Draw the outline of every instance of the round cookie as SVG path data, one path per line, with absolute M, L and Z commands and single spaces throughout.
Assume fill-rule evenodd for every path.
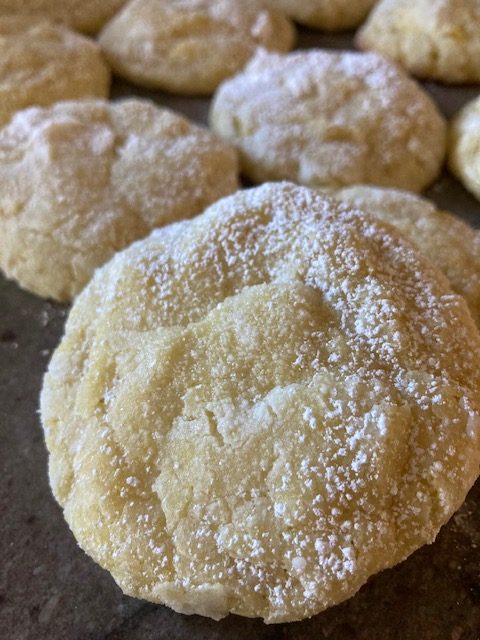
M 373 49 L 394 59 L 416 76 L 432 79 L 447 83 L 463 83 L 480 82 L 480 0 L 381 0 L 374 8 L 367 21 L 356 36 L 356 44 L 363 49 Z
M 169 110 L 161 109 L 146 101 L 132 99 L 121 102 L 89 101 L 59 103 L 48 109 L 34 108 L 18 113 L 0 133 L 0 266 L 8 277 L 16 279 L 21 286 L 42 296 L 67 302 L 81 290 L 97 267 L 107 261 L 116 251 L 145 236 L 154 228 L 199 213 L 209 204 L 237 189 L 237 159 L 234 150 L 208 132 Z
M 311 28 L 316 28 L 328 31 L 340 31 L 357 27 L 366 17 L 375 0 L 335 0 L 267 0 L 268 6 L 282 11 L 296 21 Z
M 260 46 L 281 51 L 288 51 L 294 43 L 294 28 L 282 14 L 268 10 L 257 0 L 152 0 L 132 0 L 102 31 L 99 41 L 114 72 L 136 84 L 180 94 L 211 94 L 221 81 L 240 70 Z
M 35 22 L 30 18 L 0 18 L 0 127 L 8 122 L 14 113 L 32 105 L 47 106 L 61 100 L 95 97 L 103 98 L 108 96 L 110 83 L 110 72 L 96 43 L 61 26 L 48 21 Z
M 430 201 L 408 192 L 391 189 L 385 189 L 360 185 L 329 192 L 333 196 L 353 207 L 357 207 L 394 226 L 444 273 L 449 280 L 453 290 L 465 298 L 476 324 L 480 328 L 480 231 L 474 229 L 457 216 L 440 210 Z
M 376 54 L 311 50 L 281 55 L 260 51 L 241 73 L 221 85 L 216 93 L 210 112 L 211 126 L 217 133 L 238 147 L 244 174 L 255 182 L 287 179 L 310 186 L 338 187 L 351 184 L 366 183 L 421 191 L 438 175 L 445 153 L 446 124 L 430 97 L 397 67 Z
M 451 123 L 449 133 L 449 154 L 448 161 L 450 170 L 461 180 L 464 185 L 476 198 L 480 200 L 480 97 L 468 103 L 456 114 Z
M 37 18 L 47 18 L 63 22 L 75 30 L 89 34 L 94 34 L 119 10 L 126 0 L 0 0 L 0 16 L 29 16 Z
M 434 539 L 439 529 L 460 505 L 477 476 L 480 462 L 480 338 L 463 299 L 452 292 L 445 277 L 388 226 L 304 187 L 279 183 L 239 192 L 214 204 L 200 217 L 155 231 L 105 264 L 74 303 L 63 340 L 51 360 L 41 395 L 41 415 L 50 456 L 49 471 L 52 488 L 81 547 L 112 574 L 125 593 L 168 605 L 178 611 L 220 618 L 231 612 L 246 616 L 260 616 L 270 623 L 305 618 L 354 594 L 371 574 L 399 562 L 419 546 Z

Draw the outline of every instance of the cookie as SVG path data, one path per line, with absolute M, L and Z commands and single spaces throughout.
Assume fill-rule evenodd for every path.
M 389 227 L 305 187 L 276 183 L 237 193 L 212 205 L 202 216 L 157 230 L 115 257 L 97 273 L 73 305 L 63 340 L 51 360 L 41 395 L 41 413 L 49 454 L 50 483 L 71 529 L 84 550 L 111 573 L 126 594 L 169 605 L 182 613 L 197 613 L 218 619 L 230 613 L 262 617 L 269 623 L 303 619 L 353 595 L 371 575 L 398 562 L 429 541 L 461 504 L 478 474 L 480 459 L 480 338 L 463 299 L 452 292 L 445 277 Z
M 255 182 L 286 179 L 314 187 L 336 187 L 361 183 L 392 186 L 420 192 L 439 174 L 445 152 L 446 124 L 430 97 L 397 67 L 376 54 L 310 50 L 283 55 L 260 52 L 243 71 L 221 85 L 215 95 L 210 114 L 211 127 L 220 135 L 238 147 L 244 174 Z
M 464 106 L 452 120 L 449 132 L 449 156 L 448 160 L 450 170 L 461 180 L 464 185 L 476 198 L 480 200 L 480 98 L 477 98 Z
M 89 39 L 72 32 L 65 27 L 46 21 L 37 22 L 28 18 L 0 18 L 0 127 L 8 122 L 14 113 L 32 105 L 47 106 L 60 100 L 97 97 L 102 98 L 108 96 L 110 84 L 110 72 L 97 45 Z
M 37 18 L 47 18 L 65 23 L 75 30 L 89 34 L 94 34 L 119 10 L 126 0 L 0 0 L 0 16 L 28 16 Z
M 446 83 L 480 83 L 480 1 L 473 0 L 381 0 L 374 8 L 367 21 L 357 34 L 356 43 L 361 49 L 373 49 L 395 60 L 416 76 Z
M 331 192 L 332 195 L 352 206 L 357 207 L 394 226 L 442 271 L 448 278 L 453 290 L 465 298 L 476 324 L 480 328 L 480 232 L 456 216 L 440 210 L 430 201 L 408 192 L 364 186 L 354 186 Z
M 96 268 L 108 260 L 116 251 L 145 236 L 154 228 L 199 213 L 209 204 L 237 189 L 237 160 L 234 150 L 207 131 L 173 112 L 159 108 L 146 101 L 131 99 L 122 102 L 84 101 L 59 103 L 48 109 L 34 108 L 18 113 L 9 125 L 0 131 L 0 268 L 23 287 L 41 296 L 68 301 L 82 289 Z
M 181 94 L 211 94 L 220 82 L 240 70 L 260 46 L 281 51 L 288 51 L 294 43 L 294 28 L 283 14 L 268 10 L 257 0 L 151 0 L 132 0 L 102 31 L 99 41 L 107 58 L 115 73 L 139 85 Z
M 352 2 L 348 0 L 267 0 L 267 5 L 271 7 L 282 11 L 296 21 L 308 27 L 331 31 L 338 31 L 355 28 L 363 21 L 376 0 L 356 0 Z

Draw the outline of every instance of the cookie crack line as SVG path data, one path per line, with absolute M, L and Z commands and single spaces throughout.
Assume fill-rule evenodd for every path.
M 283 55 L 260 51 L 241 72 L 224 82 L 217 90 L 210 111 L 209 119 L 213 131 L 239 148 L 242 170 L 253 182 L 287 179 L 313 187 L 346 185 L 364 182 L 419 191 L 432 182 L 440 170 L 445 153 L 446 124 L 431 98 L 398 67 L 377 54 L 311 50 Z
M 233 148 L 215 138 L 205 129 L 166 109 L 162 109 L 145 100 L 130 99 L 112 103 L 101 100 L 67 101 L 45 108 L 35 107 L 18 113 L 0 134 L 0 175 L 9 198 L 4 199 L 5 214 L 0 213 L 0 232 L 6 238 L 0 253 L 0 268 L 27 290 L 68 303 L 85 286 L 96 268 L 111 258 L 114 253 L 146 235 L 157 227 L 198 214 L 208 204 L 236 189 L 238 185 L 236 153 Z

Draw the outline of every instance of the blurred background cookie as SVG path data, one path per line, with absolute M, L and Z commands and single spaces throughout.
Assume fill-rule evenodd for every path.
M 452 120 L 449 133 L 449 168 L 463 183 L 468 190 L 480 201 L 480 97 L 465 105 Z
M 57 101 L 93 97 L 103 98 L 108 96 L 110 84 L 110 72 L 96 43 L 58 24 L 45 20 L 38 21 L 27 18 L 14 18 L 0 18 L 0 125 L 5 124 L 15 112 L 33 105 L 47 106 Z
M 308 27 L 329 31 L 339 31 L 353 28 L 359 25 L 367 15 L 376 0 L 266 0 L 266 4 L 271 7 L 282 11 L 296 21 Z
M 380 0 L 371 13 L 366 23 L 360 30 L 356 37 L 356 44 L 363 49 L 372 49 L 384 54 L 397 61 L 414 75 L 447 83 L 480 83 L 480 2 L 476 0 Z
M 18 15 L 40 18 L 48 18 L 63 22 L 75 30 L 89 34 L 95 34 L 114 14 L 127 0 L 0 0 L 0 16 Z
M 199 217 L 158 230 L 117 255 L 97 273 L 73 305 L 62 341 L 50 362 L 41 397 L 41 413 L 49 454 L 50 483 L 69 525 L 82 548 L 111 573 L 126 594 L 165 604 L 180 612 L 222 618 L 230 612 L 275 623 L 306 618 L 353 595 L 371 575 L 402 560 L 420 546 L 433 541 L 439 529 L 461 504 L 478 474 L 480 458 L 480 337 L 462 298 L 452 293 L 446 278 L 389 227 L 317 192 L 285 183 L 263 185 L 220 200 Z
M 432 100 L 417 83 L 413 81 L 396 66 L 375 53 L 362 54 L 344 51 L 310 50 L 281 55 L 260 51 L 242 72 L 222 84 L 217 91 L 212 104 L 210 115 L 211 126 L 220 135 L 238 147 L 244 174 L 255 182 L 286 179 L 310 186 L 338 186 L 365 183 L 397 187 L 420 191 L 435 179 L 441 168 L 445 153 L 446 123 Z
M 269 10 L 258 0 L 152 0 L 132 0 L 102 31 L 99 41 L 110 64 L 116 74 L 126 78 L 135 84 L 181 94 L 211 94 L 221 81 L 239 71 L 260 46 L 279 51 L 287 51 L 293 46 L 295 35 L 294 27 L 282 13 Z
M 59 103 L 48 109 L 34 108 L 18 113 L 0 135 L 0 266 L 8 277 L 14 278 L 24 287 L 42 296 L 68 301 L 86 284 L 95 269 L 120 249 L 149 233 L 153 228 L 197 214 L 213 201 L 237 189 L 237 160 L 234 150 L 207 131 L 174 113 L 137 99 L 120 102 L 88 101 Z
M 361 185 L 335 190 L 329 190 L 330 194 L 354 207 L 357 207 L 394 226 L 406 237 L 446 275 L 454 291 L 462 295 L 466 300 L 476 324 L 480 327 L 480 231 L 474 229 L 455 215 L 439 210 L 431 201 L 409 192 L 392 189 L 386 189 Z

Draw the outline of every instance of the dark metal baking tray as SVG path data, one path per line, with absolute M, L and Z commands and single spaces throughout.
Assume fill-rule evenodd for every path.
M 231 616 L 217 623 L 203 617 L 178 615 L 169 609 L 123 596 L 113 579 L 78 548 L 51 494 L 47 479 L 47 458 L 37 411 L 42 376 L 52 351 L 60 339 L 68 309 L 31 295 L 0 276 L 0 638 L 16 640 L 229 640 L 304 639 L 355 640 L 480 640 L 480 481 L 473 489 L 463 507 L 443 529 L 434 544 L 421 549 L 399 566 L 375 576 L 354 598 L 311 619 L 298 623 L 267 626 L 260 621 Z M 427 193 L 439 206 L 456 213 L 480 228 L 480 204 L 445 172 Z M 179 98 L 142 90 L 117 80 L 113 87 L 113 98 L 134 95 L 147 97 L 179 111 L 200 122 L 206 123 L 208 99 Z M 426 87 L 437 100 L 447 117 L 480 92 L 480 87 L 450 88 L 428 83 Z M 299 47 L 351 48 L 351 34 L 332 36 L 302 30 Z

